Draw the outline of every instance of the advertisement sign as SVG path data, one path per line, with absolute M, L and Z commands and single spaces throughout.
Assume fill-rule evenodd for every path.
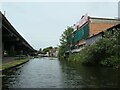
M 88 14 L 84 14 L 86 15 L 82 16 L 81 20 L 79 22 L 79 27 L 80 27 L 85 24 L 88 20 Z

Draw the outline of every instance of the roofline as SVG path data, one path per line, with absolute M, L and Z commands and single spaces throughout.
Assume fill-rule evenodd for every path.
M 92 36 L 87 38 L 86 40 L 96 36 L 104 33 L 104 31 L 100 32 Z
M 116 24 L 118 25 L 114 25 L 114 26 L 107 29 L 106 30 L 108 31 L 114 28 L 120 27 L 120 24 Z
M 119 17 L 118 19 L 110 18 L 102 18 L 96 17 L 88 16 L 89 19 L 96 19 L 109 20 L 113 20 L 120 21 Z

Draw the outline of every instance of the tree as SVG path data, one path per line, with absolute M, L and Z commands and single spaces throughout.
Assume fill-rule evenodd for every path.
M 73 28 L 68 26 L 66 30 L 65 28 L 65 30 L 61 36 L 60 40 L 60 44 L 61 44 L 59 47 L 59 51 L 58 55 L 59 59 L 63 59 L 65 55 L 66 49 L 67 51 L 68 42 L 68 38 L 74 30 Z
M 40 48 L 38 52 L 39 54 L 42 53 L 42 49 Z
M 67 44 L 67 40 L 68 36 L 72 33 L 74 29 L 73 28 L 68 26 L 66 30 L 65 28 L 65 30 L 61 36 L 60 43 L 62 45 Z
M 51 46 L 49 47 L 47 47 L 43 49 L 43 53 L 45 54 L 51 50 L 52 49 L 54 48 Z

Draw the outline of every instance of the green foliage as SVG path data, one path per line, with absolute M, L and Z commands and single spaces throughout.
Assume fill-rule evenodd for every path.
M 67 44 L 67 40 L 68 36 L 72 33 L 74 29 L 71 27 L 67 27 L 67 29 L 65 29 L 65 30 L 61 36 L 60 43 L 62 45 L 66 45 Z
M 42 53 L 42 48 L 40 48 L 38 52 L 38 53 Z
M 105 32 L 104 37 L 105 38 L 103 38 L 94 44 L 90 46 L 88 46 L 83 49 L 77 54 L 70 55 L 68 59 L 70 61 L 78 61 L 84 63 L 82 64 L 91 65 L 96 65 L 111 66 L 116 66 L 120 64 L 120 29 L 113 29 L 113 30 Z
M 67 27 L 67 29 L 65 29 L 65 30 L 61 36 L 60 40 L 60 44 L 61 44 L 59 47 L 59 51 L 58 56 L 60 60 L 63 60 L 65 57 L 65 52 L 66 52 L 68 47 L 68 43 L 67 39 L 69 35 L 73 32 L 74 29 L 71 27 Z
M 51 50 L 52 49 L 54 48 L 50 46 L 51 47 L 44 48 L 43 51 L 44 55 L 45 54 Z
M 120 64 L 120 56 L 119 58 L 116 54 L 115 56 L 111 56 L 103 60 L 102 59 L 100 63 L 104 66 L 116 66 Z
M 64 60 L 66 48 L 65 46 L 59 46 L 59 50 L 58 57 L 60 60 Z

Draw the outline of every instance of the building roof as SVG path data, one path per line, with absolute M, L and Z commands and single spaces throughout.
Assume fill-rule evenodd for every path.
M 89 19 L 94 19 L 107 20 L 114 20 L 118 21 L 120 19 L 112 18 L 104 18 L 96 17 L 88 16 Z

